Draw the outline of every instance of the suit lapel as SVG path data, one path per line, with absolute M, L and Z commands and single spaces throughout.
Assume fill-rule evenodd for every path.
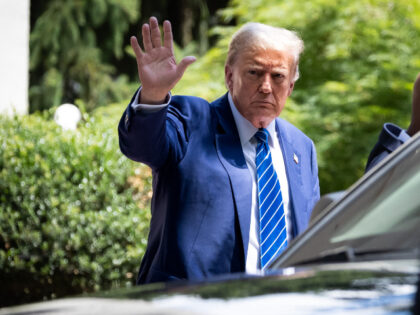
M 227 94 L 214 103 L 214 108 L 217 117 L 215 138 L 217 154 L 229 177 L 234 203 L 235 204 L 241 232 L 245 259 L 247 252 L 249 240 L 250 216 L 252 201 L 252 179 L 244 158 L 242 148 L 236 126 L 228 101 Z M 301 152 L 295 148 L 292 142 L 291 136 L 281 119 L 276 119 L 276 129 L 284 160 L 289 187 L 289 193 L 293 219 L 294 217 L 293 235 L 295 236 L 305 229 L 302 222 L 302 214 L 299 209 L 306 209 L 306 205 L 303 197 L 303 187 L 301 173 Z
M 283 121 L 279 117 L 276 121 L 276 129 L 283 155 L 287 178 L 289 186 L 289 191 L 292 213 L 294 218 L 293 235 L 294 237 L 304 229 L 302 221 L 302 216 L 301 209 L 306 209 L 305 200 L 299 196 L 303 196 L 303 189 L 301 173 L 301 154 L 295 147 L 292 142 L 291 136 L 285 126 Z
M 217 117 L 217 122 L 215 139 L 216 143 L 216 148 L 219 158 L 229 177 L 235 206 L 239 221 L 244 251 L 245 261 L 247 252 L 249 240 L 250 217 L 252 198 L 252 180 L 251 175 L 247 167 L 235 122 L 228 102 L 227 94 L 215 102 L 215 109 Z

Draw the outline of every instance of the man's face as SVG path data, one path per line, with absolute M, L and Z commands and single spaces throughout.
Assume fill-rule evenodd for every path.
M 292 55 L 286 52 L 270 49 L 264 49 L 260 48 L 255 50 L 242 53 L 238 55 L 233 65 L 226 65 L 225 70 L 225 77 L 227 85 L 237 108 L 240 113 L 257 128 L 265 128 L 274 119 L 279 116 L 284 107 L 287 98 L 292 92 L 294 85 L 293 79 L 295 72 L 295 68 Z

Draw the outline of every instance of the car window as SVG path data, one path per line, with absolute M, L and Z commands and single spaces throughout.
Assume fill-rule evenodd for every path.
M 345 193 L 342 198 L 327 206 L 304 233 L 291 243 L 288 249 L 277 258 L 270 268 L 282 268 L 296 265 L 300 263 L 318 259 L 349 250 L 353 253 L 366 253 L 372 251 L 401 251 L 415 249 L 419 247 L 420 232 L 420 135 L 417 135 L 388 158 L 363 177 Z
M 386 190 L 376 198 L 375 202 L 368 206 L 363 216 L 349 222 L 340 230 L 335 233 L 330 240 L 334 243 L 353 240 L 358 238 L 367 237 L 371 237 L 389 233 L 398 233 L 412 230 L 420 226 L 420 162 L 408 170 L 409 172 L 400 177 L 398 181 L 388 180 Z

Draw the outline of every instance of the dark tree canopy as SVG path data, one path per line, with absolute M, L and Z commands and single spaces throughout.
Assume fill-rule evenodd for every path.
M 88 110 L 127 98 L 131 90 L 130 82 L 137 84 L 137 71 L 129 46 L 129 35 L 139 35 L 142 24 L 153 14 L 161 20 L 170 19 L 174 26 L 175 41 L 181 47 L 187 47 L 195 53 L 203 54 L 207 51 L 209 43 L 208 34 L 209 27 L 214 25 L 217 20 L 214 15 L 217 9 L 227 4 L 227 0 L 220 0 L 209 2 L 202 0 L 147 1 L 135 0 L 101 0 L 71 1 L 48 0 L 31 2 L 30 107 L 31 112 L 46 109 L 65 102 L 78 103 L 79 106 L 83 106 Z

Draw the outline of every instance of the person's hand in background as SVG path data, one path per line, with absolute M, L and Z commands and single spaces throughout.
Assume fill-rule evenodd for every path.
M 420 131 L 420 73 L 419 73 L 414 84 L 413 90 L 412 109 L 412 113 L 411 122 L 409 128 L 408 127 L 407 132 L 411 137 L 415 134 Z

